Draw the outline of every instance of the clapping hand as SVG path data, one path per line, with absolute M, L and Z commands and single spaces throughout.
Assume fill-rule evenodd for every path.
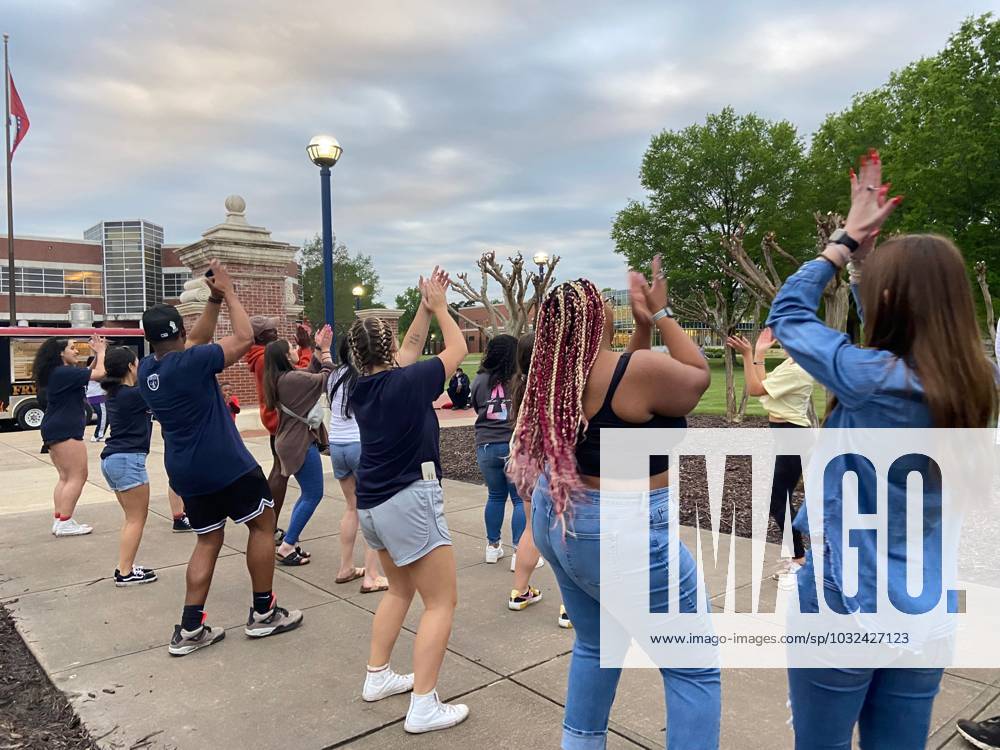
M 316 347 L 321 351 L 328 351 L 333 339 L 333 332 L 330 325 L 325 325 L 316 333 L 315 340 Z
M 436 266 L 426 281 L 422 275 L 418 282 L 422 297 L 421 303 L 431 312 L 436 312 L 446 305 L 446 291 L 451 282 L 448 273 Z
M 751 355 L 751 343 L 745 338 L 739 334 L 735 334 L 727 337 L 726 342 L 727 346 L 745 357 Z
M 903 200 L 902 195 L 889 199 L 888 194 L 891 184 L 882 182 L 882 165 L 878 152 L 872 148 L 867 155 L 861 157 L 860 168 L 857 174 L 851 169 L 851 205 L 844 228 L 849 236 L 859 242 L 861 246 L 852 254 L 852 261 L 860 262 L 874 246 L 875 239 L 887 218 Z
M 634 271 L 629 273 L 630 292 L 633 308 L 633 314 L 636 315 L 637 298 L 644 303 L 645 314 L 649 316 L 650 323 L 653 314 L 667 307 L 668 301 L 667 281 L 662 269 L 662 258 L 658 253 L 652 260 L 653 281 L 651 285 L 641 273 Z M 638 314 L 644 314 L 641 307 Z
M 95 333 L 89 338 L 89 347 L 92 352 L 96 354 L 106 351 L 107 347 L 107 340 L 102 336 Z
M 214 297 L 222 298 L 233 291 L 233 284 L 232 279 L 227 269 L 221 262 L 216 259 L 211 259 L 209 266 L 209 271 L 205 277 L 207 283 Z
M 776 342 L 776 340 L 770 327 L 766 327 L 760 332 L 755 345 L 755 360 L 762 361 L 766 353 Z

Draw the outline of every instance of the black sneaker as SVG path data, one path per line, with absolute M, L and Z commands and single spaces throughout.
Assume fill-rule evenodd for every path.
M 225 638 L 225 630 L 204 624 L 194 631 L 186 631 L 179 625 L 175 625 L 173 636 L 168 647 L 169 653 L 174 656 L 183 656 L 191 653 L 196 650 L 209 646 Z
M 116 587 L 124 587 L 145 584 L 158 580 L 155 571 L 137 565 L 133 565 L 132 570 L 126 575 L 121 574 L 118 569 L 115 570 L 114 577 Z
M 959 720 L 956 725 L 959 734 L 975 747 L 981 750 L 994 750 L 1000 748 L 1000 716 L 995 716 L 979 722 L 968 720 Z
M 187 515 L 182 517 L 173 519 L 173 524 L 172 531 L 176 533 L 189 532 L 193 530 Z
M 272 598 L 272 607 L 267 613 L 261 614 L 251 608 L 245 631 L 247 636 L 257 638 L 273 635 L 295 629 L 302 623 L 303 617 L 302 612 L 297 610 L 289 611 L 276 605 L 276 600 Z

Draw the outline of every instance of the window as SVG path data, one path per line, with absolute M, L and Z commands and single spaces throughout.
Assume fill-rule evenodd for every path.
M 190 278 L 190 274 L 186 269 L 181 273 L 163 271 L 163 299 L 178 299 L 184 289 L 184 285 Z

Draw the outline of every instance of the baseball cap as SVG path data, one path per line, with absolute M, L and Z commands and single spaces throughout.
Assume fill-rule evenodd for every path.
M 151 342 L 156 342 L 175 338 L 180 335 L 184 328 L 182 317 L 176 308 L 167 304 L 157 304 L 147 309 L 142 316 L 142 326 L 146 339 Z
M 250 319 L 253 335 L 255 340 L 259 338 L 265 331 L 271 330 L 278 331 L 280 321 L 278 317 L 254 316 Z

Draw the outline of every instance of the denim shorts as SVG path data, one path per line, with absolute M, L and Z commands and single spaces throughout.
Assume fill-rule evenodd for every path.
M 437 480 L 418 480 L 395 494 L 388 500 L 370 509 L 359 509 L 360 527 L 368 545 L 375 550 L 387 550 L 396 566 L 401 567 L 417 561 L 437 547 L 452 544 L 444 513 L 442 488 Z
M 116 492 L 124 492 L 149 483 L 146 467 L 147 453 L 116 453 L 102 459 L 101 464 L 102 473 L 110 488 Z
M 340 480 L 356 473 L 360 463 L 361 451 L 361 443 L 358 441 L 349 443 L 330 443 L 329 450 L 335 478 Z

